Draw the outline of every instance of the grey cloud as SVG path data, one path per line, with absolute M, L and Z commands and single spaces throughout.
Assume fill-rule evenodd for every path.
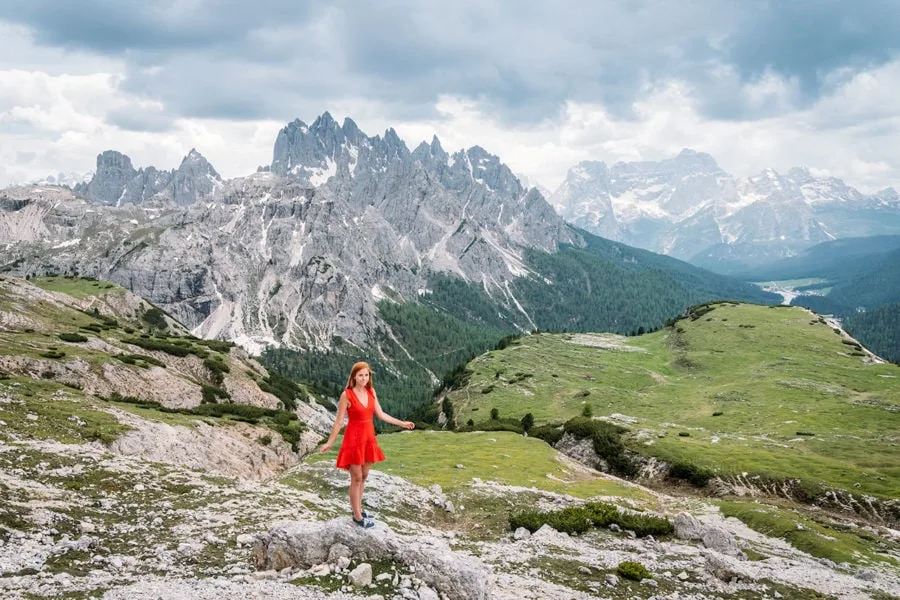
M 152 132 L 156 133 L 168 131 L 172 128 L 174 121 L 172 115 L 158 109 L 148 109 L 136 106 L 126 106 L 109 111 L 106 116 L 108 122 L 124 130 L 139 132 Z
M 828 84 L 824 78 L 830 71 L 842 67 L 855 68 L 882 64 L 897 56 L 900 46 L 900 11 L 895 0 L 842 1 L 838 0 L 795 0 L 790 2 L 768 2 L 760 4 L 758 9 L 747 11 L 742 26 L 734 32 L 729 39 L 727 56 L 746 78 L 753 78 L 769 68 L 788 76 L 796 76 L 800 81 L 808 97 L 813 98 Z
M 38 42 L 68 48 L 88 49 L 107 54 L 118 54 L 125 51 L 151 51 L 165 53 L 180 49 L 201 48 L 223 44 L 227 45 L 256 28 L 294 19 L 305 20 L 309 17 L 311 2 L 299 0 L 268 0 L 264 2 L 248 2 L 241 0 L 201 0 L 183 3 L 140 0 L 80 0 L 76 2 L 60 2 L 56 0 L 1 0 L 0 5 L 0 19 L 28 26 L 34 31 Z
M 444 93 L 477 98 L 501 121 L 529 121 L 555 115 L 566 100 L 601 102 L 616 115 L 626 118 L 647 82 L 677 78 L 692 84 L 707 115 L 728 119 L 770 116 L 784 109 L 776 102 L 748 105 L 740 87 L 769 69 L 802 80 L 804 95 L 791 100 L 810 103 L 822 89 L 821 75 L 840 65 L 878 64 L 892 56 L 900 28 L 887 0 L 853 4 L 814 0 L 771 2 L 726 0 L 677 3 L 661 0 L 639 0 L 631 2 L 546 2 L 511 0 L 505 2 L 397 0 L 377 3 L 339 2 L 324 4 L 286 0 L 209 0 L 185 3 L 96 0 L 62 3 L 45 0 L 0 0 L 0 18 L 28 26 L 41 44 L 88 49 L 106 56 L 124 56 L 128 65 L 123 90 L 161 101 L 173 116 L 243 119 L 286 119 L 317 114 L 346 98 L 368 98 L 393 113 L 384 116 L 404 119 L 433 113 L 435 100 Z M 722 77 L 716 67 L 732 64 L 734 76 Z M 130 127 L 142 126 L 141 119 L 132 116 Z M 162 126 L 162 120 L 143 125 Z

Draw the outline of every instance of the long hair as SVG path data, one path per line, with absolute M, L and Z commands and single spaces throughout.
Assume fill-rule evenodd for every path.
M 373 373 L 368 363 L 360 361 L 354 364 L 349 375 L 346 387 L 348 389 L 353 388 L 355 383 L 355 377 L 358 372 L 363 369 L 367 369 L 370 376 L 366 388 L 374 391 L 373 380 Z

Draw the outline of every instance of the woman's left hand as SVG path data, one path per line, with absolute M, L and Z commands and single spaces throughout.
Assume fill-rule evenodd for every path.
M 402 427 L 408 430 L 414 429 L 415 425 L 415 423 L 411 421 L 406 421 L 402 423 Z

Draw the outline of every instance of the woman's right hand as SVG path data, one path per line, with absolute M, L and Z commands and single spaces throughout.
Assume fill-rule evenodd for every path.
M 320 453 L 325 453 L 329 450 L 333 443 L 334 442 L 327 442 L 320 448 Z

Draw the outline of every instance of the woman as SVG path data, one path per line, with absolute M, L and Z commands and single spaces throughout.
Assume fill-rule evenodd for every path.
M 350 472 L 350 485 L 349 494 L 354 523 L 365 528 L 373 527 L 374 523 L 362 509 L 362 497 L 366 479 L 372 463 L 385 460 L 384 455 L 376 441 L 373 420 L 373 414 L 383 421 L 407 429 L 414 429 L 414 423 L 410 421 L 401 421 L 385 413 L 380 406 L 372 384 L 370 366 L 365 362 L 357 362 L 351 369 L 346 388 L 340 397 L 335 421 L 330 436 L 320 451 L 327 452 L 333 444 L 344 422 L 345 413 L 349 418 L 338 456 L 336 466 Z

